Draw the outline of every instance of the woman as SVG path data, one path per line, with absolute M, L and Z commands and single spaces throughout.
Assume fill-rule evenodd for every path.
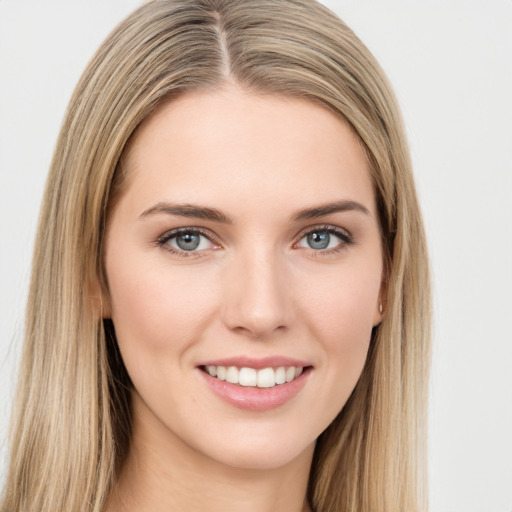
M 89 64 L 71 100 L 51 168 L 40 221 L 27 314 L 26 337 L 14 423 L 10 466 L 2 510 L 88 511 L 167 510 L 305 510 L 326 511 L 425 510 L 424 434 L 429 343 L 429 283 L 425 241 L 400 114 L 382 71 L 356 36 L 328 10 L 312 1 L 155 0 L 138 9 L 111 34 Z

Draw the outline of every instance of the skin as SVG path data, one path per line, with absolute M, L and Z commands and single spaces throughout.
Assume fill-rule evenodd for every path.
M 140 126 L 126 154 L 128 182 L 113 211 L 106 234 L 105 263 L 111 301 L 107 314 L 112 318 L 122 356 L 133 383 L 133 437 L 129 457 L 108 507 L 110 511 L 163 510 L 262 512 L 310 510 L 305 497 L 315 440 L 342 408 L 356 384 L 366 360 L 372 327 L 380 322 L 379 299 L 383 271 L 379 227 L 367 160 L 355 137 L 339 118 L 320 106 L 302 100 L 273 96 L 259 96 L 231 85 L 220 91 L 188 94 L 164 106 Z M 302 390 L 284 405 L 266 411 L 249 411 L 225 402 L 211 391 L 197 365 L 204 361 L 243 355 L 254 357 L 283 356 L 307 361 L 312 367 Z M 231 219 L 230 223 L 148 210 L 163 202 L 198 205 L 217 209 Z M 176 253 L 176 238 L 160 243 L 162 236 L 176 228 L 200 228 L 206 235 L 197 251 Z M 317 218 L 291 220 L 300 210 L 340 201 L 355 201 L 364 208 L 326 213 Z M 305 233 L 315 230 L 331 238 L 329 250 L 311 248 Z M 351 236 L 353 244 L 325 232 L 326 226 Z

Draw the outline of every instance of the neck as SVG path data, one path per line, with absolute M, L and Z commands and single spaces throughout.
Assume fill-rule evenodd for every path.
M 307 484 L 314 448 L 313 444 L 295 459 L 281 467 L 260 469 L 233 467 L 212 459 L 194 449 L 168 431 L 162 436 L 164 428 L 160 425 L 141 424 L 134 413 L 134 424 L 130 451 L 107 507 L 107 512 L 162 512 L 172 510 L 223 512 L 306 512 L 311 510 L 306 499 Z

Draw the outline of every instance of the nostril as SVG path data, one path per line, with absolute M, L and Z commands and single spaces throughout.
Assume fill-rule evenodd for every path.
M 268 336 L 277 332 L 281 332 L 286 331 L 287 327 L 283 325 L 279 325 L 275 327 L 266 324 L 262 322 L 254 323 L 254 326 L 238 326 L 232 329 L 240 334 L 248 336 L 252 338 L 263 338 Z

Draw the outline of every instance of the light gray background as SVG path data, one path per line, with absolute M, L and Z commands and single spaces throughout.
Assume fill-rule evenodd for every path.
M 508 0 L 381 1 L 359 0 L 325 0 L 357 33 L 378 58 L 395 87 L 408 129 L 418 186 L 430 242 L 435 288 L 435 327 L 430 428 L 431 512 L 512 512 L 512 337 L 509 322 L 512 315 L 512 2 Z M 44 181 L 64 110 L 76 81 L 94 50 L 117 22 L 141 2 L 137 0 L 30 0 L 0 0 L 0 487 L 4 477 L 7 423 L 20 342 L 35 226 Z

